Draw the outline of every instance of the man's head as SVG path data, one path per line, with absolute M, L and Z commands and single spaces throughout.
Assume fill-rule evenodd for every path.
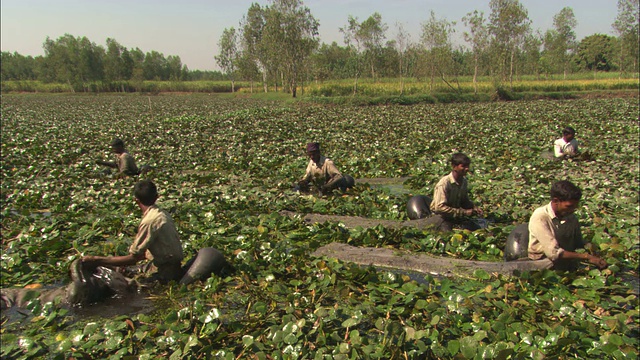
M 321 155 L 320 151 L 320 147 L 319 143 L 315 142 L 311 142 L 307 144 L 306 149 L 307 156 L 315 163 L 317 163 L 320 159 Z
M 124 143 L 122 139 L 118 138 L 114 138 L 110 144 L 113 152 L 117 154 L 124 152 Z
M 470 165 L 471 161 L 469 157 L 462 153 L 456 153 L 452 155 L 450 162 L 454 173 L 459 176 L 465 176 L 469 170 Z
M 557 217 L 563 217 L 572 214 L 578 207 L 582 194 L 581 190 L 575 185 L 569 181 L 563 180 L 553 184 L 550 191 L 551 199 L 551 205 Z
M 575 136 L 575 129 L 569 126 L 567 126 L 562 130 L 563 137 L 567 142 L 573 140 Z
M 154 204 L 158 197 L 157 189 L 155 184 L 149 180 L 141 180 L 135 184 L 134 191 L 134 195 L 137 201 L 141 204 L 146 206 L 150 206 Z

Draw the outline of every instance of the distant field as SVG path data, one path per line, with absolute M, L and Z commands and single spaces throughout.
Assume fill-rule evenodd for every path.
M 414 78 L 404 79 L 404 87 L 400 78 L 358 79 L 356 96 L 370 97 L 433 94 L 451 94 L 466 95 L 475 93 L 488 94 L 496 91 L 496 86 L 517 93 L 531 92 L 540 93 L 564 93 L 600 90 L 614 91 L 621 90 L 640 90 L 640 82 L 637 75 L 623 75 L 616 73 L 596 73 L 595 78 L 593 73 L 570 74 L 565 80 L 559 74 L 548 78 L 536 78 L 532 76 L 522 76 L 512 83 L 505 82 L 498 85 L 489 78 L 481 77 L 475 87 L 470 76 L 446 78 L 446 82 L 439 78 L 434 79 L 433 83 L 428 79 L 418 80 Z M 54 93 L 83 92 L 135 92 L 150 93 L 173 92 L 218 93 L 231 93 L 231 81 L 123 81 L 111 83 L 94 83 L 73 87 L 68 84 L 49 84 L 36 81 L 3 81 L 1 85 L 1 93 L 22 92 Z M 354 95 L 354 79 L 319 81 L 300 83 L 298 91 L 301 97 L 345 97 Z M 264 93 L 262 83 L 255 82 L 252 89 L 251 82 L 239 81 L 235 83 L 235 91 L 242 93 Z M 270 83 L 269 92 L 275 92 L 275 86 Z M 280 84 L 277 91 L 283 92 Z

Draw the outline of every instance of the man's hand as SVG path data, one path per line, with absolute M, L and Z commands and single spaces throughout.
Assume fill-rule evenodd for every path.
M 475 207 L 472 209 L 465 209 L 464 211 L 464 215 L 469 216 L 478 215 L 482 215 L 483 213 L 482 209 L 478 208 L 479 207 Z
M 604 269 L 604 268 L 608 267 L 608 266 L 607 262 L 603 259 L 599 257 L 592 255 L 587 255 L 587 260 L 592 264 L 596 266 L 600 269 Z

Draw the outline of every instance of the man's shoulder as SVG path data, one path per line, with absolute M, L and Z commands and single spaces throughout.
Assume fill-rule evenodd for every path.
M 454 177 L 453 177 L 452 173 L 448 173 L 448 174 L 441 177 L 437 183 L 436 186 L 448 186 L 448 185 L 456 182 Z
M 152 205 L 147 211 L 142 219 L 141 223 L 154 223 L 160 221 L 164 222 L 167 221 L 173 221 L 169 213 L 155 205 Z
M 534 221 L 538 219 L 547 218 L 551 218 L 550 213 L 549 215 L 547 207 L 548 209 L 549 204 L 546 204 L 539 207 L 534 210 L 531 216 L 531 220 L 529 221 Z

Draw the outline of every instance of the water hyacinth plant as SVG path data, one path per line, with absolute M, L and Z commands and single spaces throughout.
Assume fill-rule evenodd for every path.
M 63 358 L 380 359 L 638 358 L 639 316 L 638 296 L 638 99 L 604 99 L 365 107 L 283 103 L 246 98 L 228 99 L 202 95 L 122 96 L 2 95 L 2 243 L 1 270 L 2 287 L 65 283 L 69 264 L 83 254 L 125 255 L 141 217 L 131 197 L 135 178 L 117 179 L 103 175 L 93 162 L 110 156 L 108 145 L 112 137 L 121 136 L 138 163 L 155 167 L 148 175 L 160 189 L 159 205 L 173 214 L 187 256 L 208 245 L 221 250 L 235 271 L 196 284 L 159 286 L 89 309 L 66 308 L 32 299 L 22 311 L 3 311 L 1 356 L 5 358 Z M 610 265 L 603 271 L 584 264 L 576 273 L 542 271 L 509 277 L 478 271 L 471 277 L 451 278 L 356 265 L 310 255 L 316 248 L 336 241 L 356 246 L 383 247 L 464 259 L 501 261 L 506 236 L 517 223 L 526 222 L 535 208 L 546 203 L 552 181 L 571 178 L 585 193 L 578 214 L 584 237 Z M 444 234 L 408 228 L 348 228 L 336 221 L 310 225 L 299 218 L 283 216 L 280 211 L 361 216 L 375 219 L 408 220 L 403 209 L 410 195 L 432 193 L 436 180 L 449 171 L 448 157 L 459 150 L 472 157 L 471 194 L 492 222 L 488 229 Z M 343 195 L 320 197 L 298 194 L 290 188 L 306 167 L 304 143 L 318 141 L 340 170 L 358 179 L 409 177 L 400 190 L 360 183 Z M 576 128 L 581 147 L 594 155 L 593 162 L 550 161 L 541 156 L 567 124 Z

